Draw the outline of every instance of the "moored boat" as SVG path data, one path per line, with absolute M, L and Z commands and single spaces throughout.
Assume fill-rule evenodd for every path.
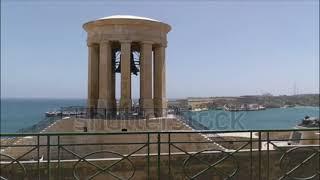
M 267 108 L 262 105 L 256 104 L 243 104 L 239 107 L 240 106 L 230 105 L 225 104 L 223 108 L 226 111 L 255 111 L 264 110 Z
M 61 111 L 48 111 L 50 112 L 46 112 L 45 115 L 46 117 L 50 117 L 61 116 L 62 115 Z

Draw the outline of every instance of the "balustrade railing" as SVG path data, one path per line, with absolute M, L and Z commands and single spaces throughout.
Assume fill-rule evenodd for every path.
M 0 134 L 1 140 L 0 179 L 113 179 L 254 179 L 319 179 L 320 128 L 306 128 L 304 129 L 264 130 L 218 131 L 163 131 L 153 132 L 149 131 L 137 132 L 116 132 L 48 133 Z M 302 134 L 299 139 L 295 139 L 294 132 L 298 132 Z

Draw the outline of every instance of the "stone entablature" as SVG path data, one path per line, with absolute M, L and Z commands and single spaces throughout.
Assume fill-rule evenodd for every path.
M 88 33 L 87 43 L 99 43 L 107 40 L 114 41 L 129 40 L 133 42 L 151 41 L 154 44 L 159 44 L 165 47 L 167 46 L 167 33 L 172 29 L 169 25 L 158 21 L 154 21 L 142 19 L 136 18 L 138 19 L 126 19 L 126 16 L 119 16 L 115 18 L 111 18 L 99 19 L 95 21 L 91 21 L 83 25 L 83 27 Z

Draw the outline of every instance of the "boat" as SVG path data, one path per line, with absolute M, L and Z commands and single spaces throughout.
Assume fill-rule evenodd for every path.
M 52 117 L 61 116 L 62 115 L 61 111 L 48 111 L 50 112 L 46 112 L 45 115 L 47 117 Z
M 199 112 L 204 111 L 208 111 L 208 108 L 196 108 L 190 111 L 195 112 Z
M 58 111 L 48 111 L 50 112 L 46 112 L 45 115 L 46 117 L 50 117 L 65 116 L 63 117 L 68 116 L 73 116 L 80 115 L 84 115 L 87 113 L 83 111 L 62 111 L 64 112 Z
M 291 108 L 296 106 L 294 105 L 285 105 L 280 108 Z
M 223 108 L 226 111 L 257 111 L 264 110 L 267 108 L 263 106 L 264 105 L 254 104 L 243 104 L 239 107 L 238 107 L 234 105 L 229 105 L 225 104 Z

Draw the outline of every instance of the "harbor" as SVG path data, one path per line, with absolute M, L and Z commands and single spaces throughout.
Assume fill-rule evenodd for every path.
M 279 3 L 234 3 L 206 2 L 171 3 L 122 2 L 45 2 L 14 2 L 4 0 L 1 34 L 4 38 L 1 49 L 4 67 L 1 92 L 0 162 L 0 179 L 7 180 L 90 180 L 120 179 L 125 180 L 192 180 L 292 180 L 319 180 L 320 158 L 320 99 L 318 85 L 318 54 L 314 36 L 319 29 L 315 28 L 318 21 L 316 3 Z

